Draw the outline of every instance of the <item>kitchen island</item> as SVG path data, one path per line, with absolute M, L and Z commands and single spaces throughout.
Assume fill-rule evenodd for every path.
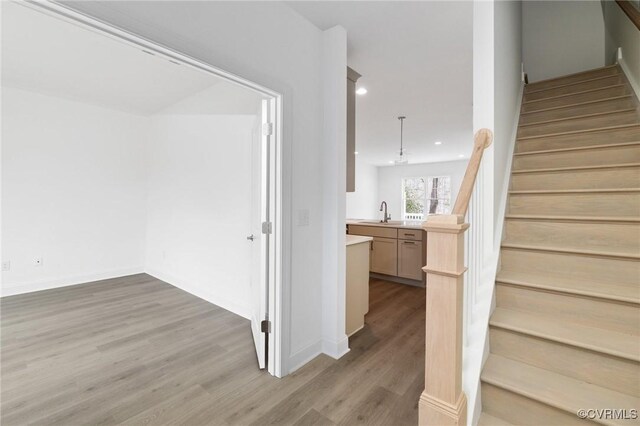
M 349 337 L 364 327 L 364 317 L 369 309 L 369 259 L 370 245 L 373 240 L 372 237 L 365 236 L 347 235 L 346 238 L 346 311 L 345 332 Z

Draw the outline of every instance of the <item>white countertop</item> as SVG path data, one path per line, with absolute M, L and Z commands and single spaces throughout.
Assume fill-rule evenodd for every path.
M 363 243 L 368 242 L 373 240 L 373 238 L 371 237 L 366 236 L 350 235 L 346 235 L 346 246 Z
M 370 219 L 347 219 L 346 222 L 347 225 L 355 225 L 372 226 L 392 228 L 417 229 L 423 229 L 422 227 L 423 221 L 391 221 L 388 223 L 383 223 Z

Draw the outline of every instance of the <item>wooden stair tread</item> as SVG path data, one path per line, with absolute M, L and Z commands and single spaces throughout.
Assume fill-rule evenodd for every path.
M 640 146 L 640 141 L 636 141 L 634 142 L 626 142 L 609 144 L 595 145 L 581 146 L 579 147 L 561 148 L 532 151 L 518 152 L 514 153 L 514 156 L 523 156 L 541 154 L 559 153 L 566 152 L 578 151 L 593 150 L 606 149 L 620 147 L 633 146 L 637 145 Z
M 520 125 L 519 128 L 523 128 L 535 126 L 543 124 L 555 123 L 571 121 L 583 119 L 623 113 L 630 112 L 636 110 L 636 108 L 627 108 L 618 110 L 586 114 L 576 116 L 545 120 L 541 121 L 523 124 Z
M 640 406 L 640 399 L 632 396 L 611 390 L 520 362 L 492 354 L 486 361 L 482 375 L 482 381 L 565 411 L 574 414 L 581 409 L 602 409 L 623 408 L 630 409 Z M 629 420 L 613 420 L 603 419 L 599 422 L 610 425 L 622 425 L 629 424 Z
M 613 65 L 608 65 L 601 67 L 596 68 L 578 72 L 565 75 L 532 82 L 527 86 L 533 88 L 537 85 L 551 83 L 555 81 L 560 81 L 569 78 L 587 74 L 595 73 L 613 68 L 618 68 L 617 64 L 611 64 Z
M 535 113 L 546 112 L 554 110 L 565 109 L 572 109 L 576 107 L 581 106 L 609 101 L 616 100 L 624 99 L 634 97 L 630 94 L 625 95 L 615 96 L 600 99 L 582 102 L 578 102 L 573 104 L 557 106 L 530 111 L 525 111 L 521 112 L 521 115 L 533 114 Z
M 512 426 L 512 424 L 502 419 L 493 416 L 486 413 L 487 412 L 482 412 L 478 422 L 478 426 Z
M 605 283 L 597 281 L 590 281 L 583 279 L 579 279 L 568 276 L 563 276 L 547 274 L 537 274 L 529 272 L 523 272 L 507 270 L 501 270 L 497 275 L 496 281 L 502 283 L 510 284 L 527 287 L 572 294 L 599 298 L 609 300 L 640 304 L 640 288 L 634 284 L 626 284 L 614 282 L 609 282 Z
M 626 87 L 626 83 L 615 84 L 611 85 L 574 92 L 551 96 L 539 99 L 535 99 L 523 102 L 523 105 L 525 105 L 537 102 L 542 102 L 556 99 L 561 98 L 583 94 L 590 93 L 613 88 Z M 526 92 L 525 96 L 528 94 Z
M 585 130 L 574 130 L 552 133 L 532 136 L 518 137 L 518 141 L 546 138 L 557 136 L 572 135 L 588 133 L 608 131 L 621 129 L 632 128 L 636 128 L 640 129 L 640 124 L 635 123 L 633 124 L 626 124 L 611 126 L 607 126 L 587 129 Z
M 551 168 L 529 169 L 512 170 L 512 174 L 517 173 L 531 173 L 552 172 L 561 171 L 586 170 L 590 170 L 612 168 L 632 167 L 636 167 L 640 166 L 640 163 L 621 163 L 617 164 L 594 165 L 586 166 L 579 166 L 557 167 Z
M 514 214 L 507 214 L 504 218 L 517 220 L 520 219 L 534 220 L 551 221 L 567 221 L 590 222 L 603 222 L 626 223 L 640 223 L 640 218 L 628 217 L 620 216 L 620 217 L 576 216 L 568 216 L 538 215 Z
M 602 257 L 606 257 L 632 259 L 636 259 L 640 260 L 640 253 L 620 250 L 607 250 L 589 249 L 566 246 L 547 245 L 530 243 L 525 244 L 509 241 L 508 240 L 502 243 L 501 247 L 515 249 L 553 252 Z
M 559 88 L 568 87 L 580 84 L 596 81 L 619 76 L 619 74 L 612 75 L 607 75 L 595 77 L 568 83 L 532 90 L 526 90 L 526 94 L 538 93 Z
M 588 193 L 613 193 L 640 192 L 640 188 L 605 188 L 603 189 L 574 189 L 536 190 L 512 190 L 508 192 L 511 194 L 557 194 Z
M 561 318 L 555 318 L 547 313 L 540 314 L 511 310 L 497 307 L 489 320 L 491 326 L 505 329 L 550 340 L 569 345 L 638 362 L 640 361 L 640 337 L 612 330 L 597 328 L 569 322 Z

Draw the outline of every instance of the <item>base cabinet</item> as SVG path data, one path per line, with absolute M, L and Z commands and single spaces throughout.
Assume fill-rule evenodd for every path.
M 422 257 L 422 242 L 420 241 L 398 240 L 398 271 L 397 276 L 415 280 L 422 280 L 422 275 L 423 260 Z
M 425 275 L 422 270 L 426 263 L 426 237 L 422 229 L 408 228 L 396 228 L 389 226 L 372 226 L 356 224 L 349 224 L 347 230 L 349 234 L 373 237 L 370 247 L 370 272 L 387 276 L 393 281 L 392 277 L 397 277 L 396 282 L 415 284 L 417 280 L 424 285 Z
M 370 260 L 370 271 L 372 272 L 389 275 L 397 275 L 398 269 L 397 255 L 398 245 L 398 240 L 396 239 L 375 237 L 371 243 Z

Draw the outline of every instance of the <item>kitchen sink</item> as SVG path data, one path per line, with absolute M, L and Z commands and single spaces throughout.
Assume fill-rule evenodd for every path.
M 406 222 L 402 221 L 389 221 L 386 223 L 385 223 L 378 221 L 361 221 L 363 222 L 359 222 L 359 224 L 374 224 L 378 225 L 395 226 L 402 225 Z

